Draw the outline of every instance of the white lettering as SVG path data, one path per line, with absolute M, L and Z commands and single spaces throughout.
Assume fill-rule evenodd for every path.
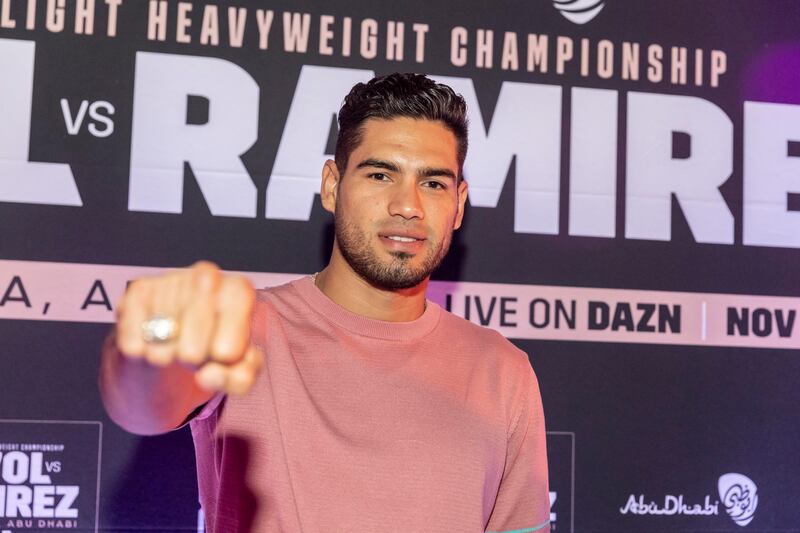
M 515 181 L 514 231 L 524 233 L 557 234 L 560 176 L 561 86 L 504 82 L 501 88 L 490 127 L 485 128 L 472 79 L 437 76 L 437 81 L 448 84 L 465 98 L 470 122 L 469 147 L 464 173 L 470 184 L 470 204 L 482 207 L 496 207 L 512 161 L 516 158 Z
M 0 100 L 14 104 L 0 106 L 0 201 L 39 204 L 81 206 L 82 202 L 69 165 L 58 163 L 28 162 L 30 139 L 35 43 L 31 41 L 0 39 L 0 71 L 4 73 L 0 78 Z
M 266 207 L 266 217 L 272 219 L 309 220 L 315 194 L 319 194 L 322 166 L 330 154 L 325 154 L 331 120 L 337 113 L 341 104 L 341 99 L 355 83 L 368 81 L 374 74 L 367 70 L 348 69 L 303 65 L 278 149 L 267 190 Z
M 800 157 L 797 152 L 789 153 L 790 141 L 800 149 L 800 106 L 784 104 L 755 102 L 744 102 L 744 185 L 743 244 L 753 245 L 800 248 L 800 211 L 788 211 L 788 194 L 800 195 Z
M 733 141 L 733 128 L 731 120 L 720 108 L 708 101 L 695 97 L 631 92 L 628 97 L 626 211 L 626 237 L 636 239 L 671 240 L 671 198 L 674 193 L 697 242 L 732 244 L 734 239 L 734 219 L 718 188 L 730 177 L 732 169 Z M 674 131 L 690 136 L 690 153 L 687 157 L 675 158 L 672 152 Z
M 107 115 L 113 115 L 115 113 L 115 109 L 113 105 L 106 101 L 94 101 L 89 107 L 89 116 L 95 121 L 103 124 L 105 128 L 99 128 L 93 123 L 89 123 L 88 128 L 89 132 L 96 137 L 104 138 L 110 136 L 114 131 L 114 121 Z M 104 110 L 108 114 L 106 115 L 100 113 L 100 110 Z
M 616 232 L 617 119 L 618 92 L 610 90 L 581 88 L 573 88 L 571 110 L 569 229 L 569 235 L 604 237 L 614 237 Z
M 75 116 L 73 117 L 68 100 L 63 97 L 60 101 L 61 108 L 67 131 L 69 135 L 77 135 L 82 124 L 89 106 L 88 101 L 82 100 Z
M 43 465 L 44 461 L 42 452 L 31 452 L 30 457 L 30 469 L 29 482 L 32 484 L 51 484 L 52 482 L 50 476 L 43 473 Z
M 620 514 L 651 515 L 662 515 L 666 516 L 683 515 L 702 515 L 709 516 L 718 514 L 719 501 L 711 503 L 711 497 L 706 495 L 703 504 L 684 504 L 684 495 L 665 495 L 664 500 L 664 504 L 662 507 L 654 501 L 646 502 L 643 494 L 638 496 L 638 500 L 635 495 L 631 494 L 626 502 L 625 506 L 620 508 Z
M 451 34 L 451 63 L 455 66 L 464 67 L 467 62 L 467 53 L 468 31 L 463 27 L 457 26 L 452 29 Z
M 306 53 L 308 45 L 308 41 L 311 16 L 307 13 L 303 14 L 297 13 L 283 12 L 283 19 L 284 43 L 284 51 L 291 52 Z
M 231 7 L 228 8 L 229 46 L 238 48 L 242 47 L 244 35 L 245 25 L 247 17 L 247 9 L 243 7 Z
M 78 511 L 73 505 L 79 494 L 79 486 L 56 486 L 56 495 L 60 495 L 62 497 L 56 506 L 54 513 L 56 518 L 78 518 Z
M 259 88 L 250 75 L 235 64 L 220 59 L 145 52 L 138 52 L 136 57 L 129 199 L 129 210 L 139 211 L 182 213 L 184 162 L 189 164 L 212 214 L 219 216 L 256 217 L 257 191 L 240 157 L 257 139 L 258 102 Z M 208 99 L 208 121 L 204 124 L 186 124 L 188 95 L 199 95 Z

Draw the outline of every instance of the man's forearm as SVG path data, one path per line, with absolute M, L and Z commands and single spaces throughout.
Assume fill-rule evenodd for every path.
M 162 368 L 149 364 L 143 359 L 135 359 L 124 356 L 118 351 L 113 334 L 104 343 L 100 367 L 99 386 L 103 402 L 110 417 L 123 428 L 133 433 L 147 435 L 163 433 L 178 427 L 195 408 L 209 400 L 214 393 L 204 391 L 197 386 L 192 371 L 178 362 Z

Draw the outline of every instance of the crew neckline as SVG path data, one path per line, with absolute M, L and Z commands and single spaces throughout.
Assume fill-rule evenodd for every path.
M 311 309 L 325 319 L 355 334 L 367 337 L 397 341 L 417 339 L 429 334 L 438 324 L 441 313 L 441 307 L 434 302 L 426 299 L 426 308 L 422 315 L 415 320 L 404 322 L 395 322 L 373 319 L 349 311 L 332 300 L 315 285 L 311 276 L 306 276 L 290 283 Z

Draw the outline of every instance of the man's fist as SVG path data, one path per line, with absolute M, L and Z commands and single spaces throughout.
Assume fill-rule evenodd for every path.
M 262 362 L 262 354 L 250 342 L 250 323 L 256 294 L 249 281 L 241 277 L 223 274 L 216 265 L 208 262 L 199 262 L 187 269 L 170 272 L 160 276 L 136 280 L 131 284 L 117 307 L 116 341 L 118 350 L 126 357 L 145 360 L 150 364 L 164 367 L 177 362 L 195 370 L 195 380 L 199 386 L 207 390 L 238 394 L 246 393 L 252 385 Z M 168 340 L 156 342 L 145 340 L 144 324 L 155 317 L 163 317 L 175 321 L 178 330 Z

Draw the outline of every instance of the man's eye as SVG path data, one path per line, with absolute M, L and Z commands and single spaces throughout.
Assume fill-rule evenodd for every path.
M 443 190 L 447 188 L 445 184 L 441 182 L 435 181 L 428 181 L 430 182 L 426 182 L 426 186 L 433 189 L 438 190 Z
M 372 173 L 368 175 L 371 178 L 380 181 L 385 181 L 389 179 L 387 175 L 383 173 Z

